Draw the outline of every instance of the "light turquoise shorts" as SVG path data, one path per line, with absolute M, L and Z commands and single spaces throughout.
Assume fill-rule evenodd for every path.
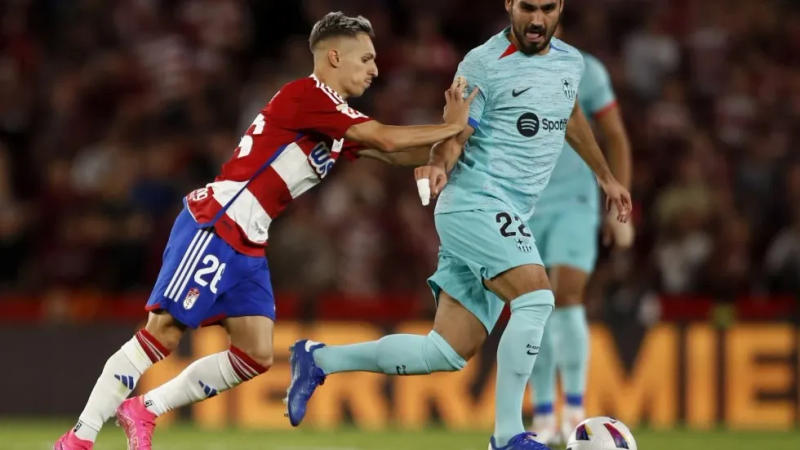
M 528 224 L 533 231 L 536 240 L 546 267 L 550 268 L 559 265 L 575 267 L 587 273 L 592 273 L 597 257 L 599 215 L 592 211 L 577 210 L 573 207 L 564 210 L 546 214 L 534 214 Z
M 483 280 L 492 278 L 514 267 L 530 264 L 543 265 L 532 234 L 529 228 L 512 212 L 479 210 L 435 214 L 435 224 L 440 240 L 439 260 L 436 272 L 427 281 L 433 292 L 434 298 L 438 299 L 439 293 L 443 290 L 458 301 L 478 318 L 486 328 L 488 333 L 492 330 L 503 309 L 504 302 L 484 286 Z

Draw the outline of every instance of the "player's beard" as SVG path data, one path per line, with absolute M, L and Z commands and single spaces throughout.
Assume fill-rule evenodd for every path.
M 513 26 L 511 28 L 520 46 L 518 50 L 527 55 L 537 54 L 548 47 L 553 36 L 558 26 L 559 19 L 549 31 L 546 27 L 539 27 L 525 26 L 520 30 Z M 544 40 L 539 44 L 534 43 L 526 46 L 526 40 L 525 33 L 528 31 L 541 32 L 544 36 Z M 512 19 L 512 25 L 513 23 L 513 16 Z

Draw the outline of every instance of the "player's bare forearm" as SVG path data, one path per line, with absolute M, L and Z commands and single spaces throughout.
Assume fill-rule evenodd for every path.
M 595 139 L 590 126 L 577 103 L 567 125 L 566 140 L 576 151 L 593 171 L 597 177 L 598 182 L 606 196 L 606 209 L 610 211 L 612 206 L 616 206 L 617 220 L 623 223 L 627 222 L 630 217 L 632 206 L 630 195 L 625 187 L 620 184 L 613 175 L 602 152 Z
M 450 88 L 445 91 L 445 110 L 443 118 L 444 124 L 435 125 L 397 126 L 385 125 L 375 120 L 366 121 L 350 127 L 345 134 L 346 138 L 385 152 L 394 152 L 400 149 L 428 145 L 444 140 L 461 132 L 467 126 L 469 109 L 471 103 L 479 91 L 476 87 L 467 97 L 463 97 L 463 90 L 466 85 L 466 79 L 457 76 Z
M 468 125 L 462 132 L 433 146 L 430 152 L 430 157 L 428 161 L 428 165 L 437 165 L 444 168 L 447 173 L 451 170 L 459 158 L 466 142 L 473 133 L 474 129 Z
M 462 125 L 447 123 L 435 125 L 397 126 L 383 124 L 377 121 L 372 120 L 350 127 L 345 134 L 346 138 L 355 141 L 384 152 L 396 152 L 406 148 L 432 144 L 455 135 L 463 129 Z
M 425 164 L 429 161 L 430 145 L 421 146 L 406 148 L 391 152 L 385 152 L 374 149 L 365 149 L 358 152 L 359 156 L 366 157 L 379 160 L 388 164 L 401 166 L 412 167 L 420 166 Z
M 629 189 L 631 184 L 632 174 L 632 155 L 630 143 L 622 118 L 619 107 L 614 107 L 596 118 L 596 122 L 601 132 L 605 138 L 606 146 L 606 154 L 609 166 L 613 174 L 622 185 Z
M 454 166 L 461 154 L 465 144 L 469 137 L 473 134 L 474 130 L 471 126 L 467 125 L 465 129 L 457 135 L 436 144 L 431 148 L 430 157 L 427 164 L 416 168 L 414 172 L 421 200 L 423 205 L 427 205 L 431 197 L 436 197 L 444 187 L 447 181 L 447 174 Z
M 390 140 L 393 144 L 390 151 L 401 151 L 406 148 L 426 145 L 428 146 L 453 136 L 460 132 L 464 128 L 457 125 L 449 124 L 443 124 L 439 125 L 399 126 L 385 126 L 386 138 Z
M 595 174 L 599 180 L 604 182 L 613 179 L 614 177 L 604 156 L 595 138 L 588 121 L 577 103 L 567 124 L 566 139 L 569 144 L 581 157 Z
M 457 140 L 454 138 L 450 138 L 434 145 L 430 150 L 427 165 L 434 165 L 444 168 L 445 172 L 449 172 L 452 168 L 460 155 L 462 146 L 458 144 Z

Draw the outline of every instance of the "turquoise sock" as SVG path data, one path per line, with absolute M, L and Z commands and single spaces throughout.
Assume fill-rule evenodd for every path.
M 497 353 L 497 372 L 494 437 L 498 446 L 505 446 L 512 437 L 525 431 L 522 421 L 522 405 L 525 387 L 537 358 L 545 324 L 553 308 L 554 298 L 551 290 L 539 290 L 522 295 L 510 302 L 511 316 L 500 341 Z
M 432 372 L 461 370 L 467 363 L 435 330 L 427 335 L 396 334 L 386 336 L 376 341 L 349 345 L 323 347 L 313 353 L 316 364 L 327 374 L 350 371 L 361 371 L 380 372 L 392 375 L 428 374 Z
M 371 341 L 357 344 L 334 346 L 326 346 L 318 349 L 313 352 L 313 357 L 317 365 L 327 374 L 350 371 L 358 371 L 381 372 L 380 368 L 377 364 L 377 351 L 378 341 Z
M 575 406 L 581 406 L 582 400 L 576 401 L 572 399 L 582 399 L 585 390 L 588 365 L 589 341 L 589 334 L 584 305 L 576 305 L 555 309 L 553 317 L 558 316 L 558 327 L 554 327 L 555 340 L 558 346 L 556 362 L 561 375 L 565 396 L 571 400 L 570 405 Z
M 547 409 L 552 410 L 552 406 L 555 400 L 556 358 L 556 347 L 553 336 L 553 330 L 557 325 L 554 320 L 556 315 L 555 312 L 549 318 L 545 326 L 540 346 L 540 351 L 538 355 L 530 378 L 531 392 L 531 400 L 537 413 L 546 413 Z

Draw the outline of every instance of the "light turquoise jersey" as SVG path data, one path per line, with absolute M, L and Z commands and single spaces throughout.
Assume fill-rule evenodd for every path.
M 553 171 L 550 181 L 540 198 L 537 207 L 537 214 L 548 214 L 574 207 L 584 208 L 592 214 L 597 214 L 599 209 L 599 195 L 596 179 L 591 170 L 569 144 L 565 143 L 564 148 Z M 615 103 L 616 99 L 607 70 L 597 58 L 584 53 L 585 67 L 583 77 L 578 89 L 578 101 L 586 116 L 590 119 Z
M 525 221 L 532 215 L 538 198 L 545 187 L 564 145 L 566 126 L 576 101 L 577 91 L 584 69 L 584 58 L 578 50 L 562 41 L 552 38 L 550 51 L 544 55 L 527 55 L 515 50 L 506 36 L 508 28 L 492 37 L 482 45 L 471 50 L 459 65 L 457 75 L 466 77 L 470 92 L 476 85 L 480 90 L 470 107 L 470 124 L 475 130 L 452 172 L 448 183 L 441 194 L 435 210 L 436 214 L 469 210 L 497 210 L 513 212 Z

